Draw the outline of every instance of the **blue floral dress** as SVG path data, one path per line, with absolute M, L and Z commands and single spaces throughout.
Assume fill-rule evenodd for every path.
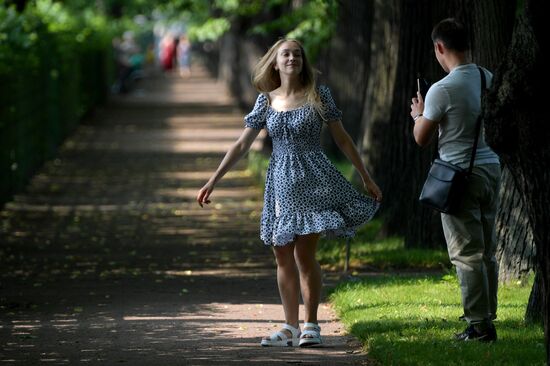
M 379 202 L 358 192 L 333 165 L 321 149 L 320 138 L 323 120 L 313 107 L 307 104 L 297 109 L 286 111 L 277 111 L 271 108 L 267 96 L 261 93 L 257 98 L 254 108 L 245 118 L 245 126 L 255 129 L 266 129 L 273 142 L 273 150 L 266 175 L 264 198 L 264 206 L 262 214 L 260 236 L 265 245 L 281 246 L 292 242 L 296 235 L 319 233 L 330 236 L 353 237 L 356 228 L 371 219 L 379 207 Z M 326 122 L 341 120 L 342 112 L 337 109 L 327 86 L 320 86 L 318 90 L 323 104 L 324 115 Z

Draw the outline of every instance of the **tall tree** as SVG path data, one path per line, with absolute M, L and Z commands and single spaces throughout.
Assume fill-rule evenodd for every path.
M 385 234 L 404 234 L 406 247 L 439 247 L 444 245 L 439 215 L 419 205 L 418 196 L 431 160 L 435 154 L 436 144 L 432 144 L 430 148 L 422 150 L 417 147 L 412 136 L 412 124 L 409 113 L 410 98 L 415 95 L 417 71 L 433 83 L 445 75 L 435 59 L 430 35 L 433 25 L 443 18 L 452 16 L 467 21 L 467 26 L 473 29 L 472 46 L 474 62 L 484 64 L 487 59 L 499 60 L 497 53 L 485 56 L 484 51 L 489 41 L 477 35 L 483 32 L 492 35 L 494 41 L 505 43 L 506 37 L 510 38 L 515 4 L 505 4 L 497 0 L 478 2 L 466 0 L 453 0 L 434 3 L 419 1 L 375 1 L 375 12 L 371 47 L 378 51 L 372 51 L 369 82 L 363 121 L 362 154 L 386 193 L 398 192 L 400 200 L 385 201 L 383 209 L 385 220 Z M 488 14 L 490 19 L 482 25 L 481 19 Z
M 499 281 L 505 283 L 524 279 L 535 268 L 536 252 L 534 245 L 533 238 L 532 226 L 526 213 L 524 199 L 521 192 L 515 185 L 512 174 L 507 168 L 503 170 L 500 194 L 500 200 L 501 204 L 497 213 L 496 226 L 497 241 L 498 245 L 497 252 L 497 259 L 499 263 Z
M 329 85 L 337 105 L 344 113 L 343 122 L 347 132 L 357 141 L 363 113 L 364 100 L 368 78 L 368 68 L 370 57 L 371 27 L 373 19 L 373 0 L 364 1 L 344 0 L 340 2 L 336 30 L 328 46 L 324 51 L 318 63 L 321 71 L 320 81 Z M 323 146 L 333 154 L 338 151 L 327 129 L 323 135 Z
M 496 150 L 507 165 L 517 186 L 525 197 L 525 208 L 533 227 L 533 235 L 537 253 L 538 273 L 540 277 L 545 338 L 547 353 L 547 360 L 550 365 L 549 331 L 550 293 L 550 213 L 547 206 L 550 201 L 550 143 L 550 131 L 547 127 L 548 121 L 545 100 L 548 78 L 545 74 L 549 39 L 544 37 L 545 8 L 543 0 L 526 0 L 519 12 L 511 44 L 506 57 L 496 73 L 493 87 L 486 99 L 484 116 L 488 142 Z
M 525 198 L 515 183 L 512 174 L 506 166 L 503 170 L 500 193 L 500 204 L 497 214 L 496 222 L 497 248 L 496 256 L 499 264 L 499 282 L 506 283 L 517 281 L 524 281 L 531 272 L 536 271 L 536 250 L 533 237 L 533 227 L 526 210 Z M 542 293 L 540 275 L 538 273 L 533 284 L 525 315 L 526 321 L 534 323 L 542 323 Z

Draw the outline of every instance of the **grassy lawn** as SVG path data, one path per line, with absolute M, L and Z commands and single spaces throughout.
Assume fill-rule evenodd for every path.
M 373 220 L 359 229 L 351 242 L 350 259 L 350 268 L 354 271 L 404 270 L 411 271 L 448 271 L 451 266 L 446 250 L 412 249 L 405 250 L 403 239 L 398 237 L 381 239 L 376 238 L 382 223 L 380 220 Z M 322 238 L 319 244 L 318 258 L 324 270 L 342 270 L 345 262 L 345 239 L 330 239 Z
M 362 341 L 366 352 L 381 365 L 545 365 L 545 353 L 542 327 L 524 324 L 523 318 L 532 282 L 524 286 L 518 285 L 501 286 L 499 290 L 499 305 L 498 318 L 495 322 L 499 339 L 495 344 L 482 344 L 478 342 L 458 343 L 452 340 L 452 335 L 463 330 L 466 324 L 457 319 L 462 313 L 458 283 L 454 274 L 440 275 L 406 276 L 386 275 L 365 278 L 354 282 L 347 282 L 340 285 L 331 292 L 330 298 L 340 318 L 350 332 Z

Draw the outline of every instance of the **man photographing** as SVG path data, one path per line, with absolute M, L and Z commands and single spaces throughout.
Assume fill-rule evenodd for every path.
M 455 334 L 458 341 L 478 340 L 485 342 L 495 341 L 498 337 L 492 321 L 496 318 L 497 306 L 498 264 L 495 257 L 496 247 L 495 224 L 501 171 L 498 157 L 485 142 L 483 133 L 480 132 L 474 162 L 473 170 L 462 198 L 460 208 L 453 214 L 440 214 L 450 259 L 456 267 L 461 290 L 464 319 L 469 323 L 463 333 Z M 431 34 L 436 59 L 448 75 L 430 87 L 424 99 L 419 91 L 412 101 L 410 114 L 414 121 L 414 138 L 418 145 L 427 146 L 438 130 L 438 151 L 441 160 L 463 168 L 468 168 L 476 134 L 476 123 L 481 110 L 481 72 L 485 75 L 488 88 L 491 84 L 492 74 L 487 70 L 467 61 L 468 43 L 468 35 L 463 25 L 453 18 L 443 20 L 434 27 Z

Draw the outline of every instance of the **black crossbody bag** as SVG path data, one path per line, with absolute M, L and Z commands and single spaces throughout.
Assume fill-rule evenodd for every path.
M 479 135 L 481 127 L 481 112 L 476 121 L 476 132 L 470 162 L 469 167 L 467 170 L 437 158 L 433 161 L 419 198 L 419 201 L 423 204 L 442 213 L 453 214 L 459 209 L 462 201 L 462 197 L 473 169 L 475 157 L 477 149 Z M 486 85 L 485 75 L 482 69 L 478 67 L 481 78 L 481 88 L 482 94 L 485 89 Z

